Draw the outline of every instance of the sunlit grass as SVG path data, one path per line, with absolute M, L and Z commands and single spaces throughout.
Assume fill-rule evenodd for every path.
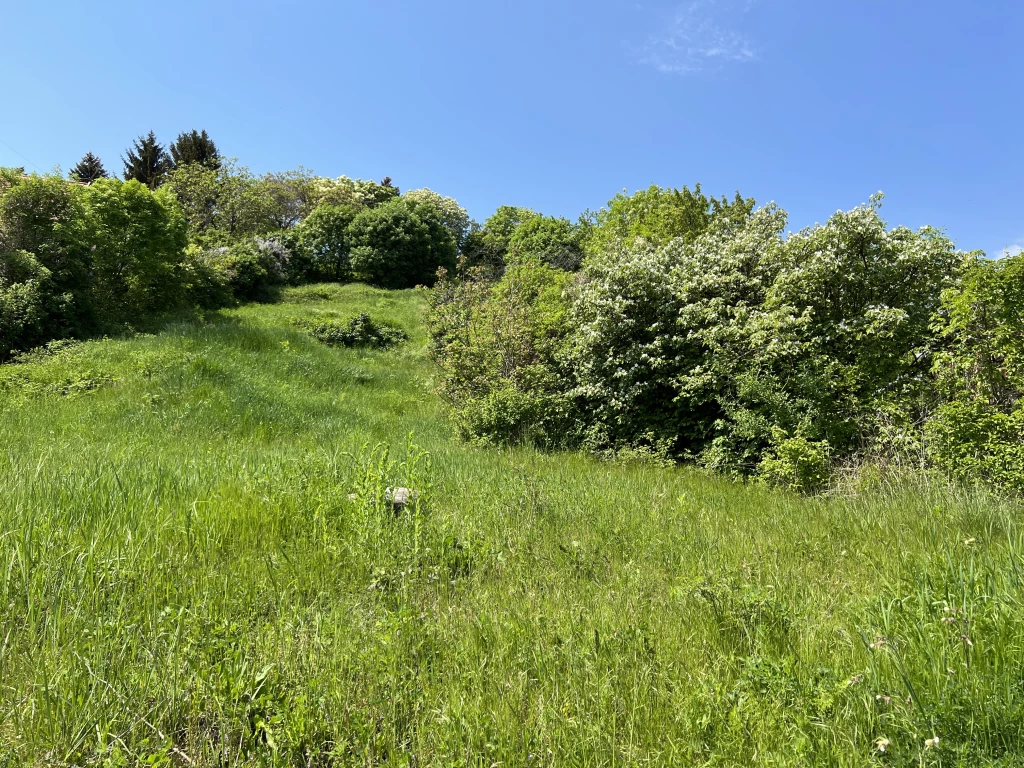
M 88 342 L 0 370 L 0 759 L 10 765 L 718 765 L 1020 765 L 1024 759 L 1024 624 L 1019 507 L 990 498 L 928 486 L 875 488 L 850 497 L 804 500 L 683 470 L 603 463 L 584 455 L 476 448 L 455 442 L 434 391 L 421 320 L 427 298 L 421 291 L 384 292 L 356 286 L 291 289 L 277 305 L 252 305 L 169 327 L 155 336 Z M 295 320 L 351 317 L 360 311 L 407 331 L 410 341 L 386 351 L 327 347 L 303 332 Z M 385 489 L 396 484 L 422 491 L 417 503 L 397 514 L 384 502 Z

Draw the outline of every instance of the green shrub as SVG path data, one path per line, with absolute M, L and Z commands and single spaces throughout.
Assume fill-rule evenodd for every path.
M 216 249 L 206 255 L 206 261 L 213 270 L 219 274 L 235 299 L 242 301 L 271 301 L 276 297 L 278 289 L 286 282 L 288 273 L 287 252 L 277 247 L 276 242 L 255 238 L 227 248 Z
M 563 218 L 537 216 L 528 219 L 516 228 L 509 239 L 508 246 L 507 260 L 521 260 L 528 257 L 537 257 L 545 264 L 567 271 L 575 271 L 579 269 L 583 258 L 583 231 L 577 226 Z
M 122 182 L 114 179 L 101 179 L 87 188 L 85 198 L 92 234 L 93 250 L 92 255 L 94 307 L 105 323 L 115 325 L 135 323 L 138 319 L 180 307 L 184 298 L 182 266 L 187 238 L 186 222 L 173 194 L 167 189 L 152 191 L 137 181 Z
M 295 231 L 296 251 L 302 260 L 302 267 L 297 277 L 310 281 L 345 281 L 351 279 L 350 246 L 348 228 L 358 214 L 358 209 L 350 206 L 320 205 L 298 225 Z
M 550 445 L 580 442 L 602 453 L 651 445 L 672 458 L 696 460 L 708 468 L 736 475 L 759 475 L 767 482 L 804 490 L 816 489 L 829 479 L 832 462 L 856 460 L 880 445 L 921 446 L 921 438 L 903 439 L 895 432 L 917 429 L 936 399 L 929 370 L 943 339 L 931 323 L 945 291 L 958 282 L 965 258 L 936 230 L 889 229 L 879 214 L 880 198 L 792 236 L 785 236 L 786 213 L 774 206 L 752 211 L 752 200 L 707 199 L 699 192 L 652 189 L 629 198 L 621 196 L 595 217 L 581 272 L 573 277 L 543 262 L 544 243 L 572 232 L 569 224 L 508 208 L 487 237 L 507 234 L 506 273 L 495 281 L 485 269 L 471 270 L 437 287 L 431 315 L 432 351 L 443 372 L 442 390 L 461 432 L 470 438 L 513 442 L 525 438 Z
M 386 349 L 408 340 L 408 335 L 401 329 L 387 324 L 376 322 L 367 313 L 362 313 L 345 321 L 336 321 L 325 319 L 312 321 L 296 319 L 293 323 L 304 330 L 317 340 L 329 346 L 356 347 L 370 347 L 378 349 Z
M 568 346 L 578 390 L 594 420 L 593 428 L 611 444 L 626 443 L 645 431 L 673 441 L 675 455 L 696 457 L 711 468 L 749 475 L 775 447 L 777 431 L 829 446 L 836 458 L 853 456 L 872 440 L 875 432 L 873 417 L 881 403 L 897 403 L 907 409 L 923 408 L 927 398 L 929 357 L 939 344 L 929 325 L 944 290 L 954 283 L 963 257 L 944 236 L 932 230 L 887 229 L 874 204 L 836 215 L 825 224 L 783 239 L 785 213 L 769 206 L 741 221 L 731 212 L 690 241 L 680 238 L 659 249 L 641 242 L 592 254 L 585 265 L 585 277 L 573 313 L 573 342 Z
M 705 195 L 698 183 L 692 191 L 684 186 L 682 190 L 659 187 L 655 185 L 630 195 L 620 193 L 592 217 L 593 226 L 589 234 L 588 249 L 592 252 L 604 251 L 618 243 L 631 244 L 639 238 L 656 247 L 665 245 L 677 238 L 691 238 L 707 230 L 716 220 L 729 219 L 741 223 L 749 217 L 754 207 L 754 199 L 744 199 L 737 193 L 731 201 L 724 197 L 716 199 Z
M 933 370 L 937 392 L 943 400 L 926 425 L 932 456 L 943 469 L 962 482 L 982 481 L 1024 492 L 1024 314 L 1024 256 L 1017 255 L 994 262 L 983 259 L 973 261 L 960 285 L 946 292 L 936 325 L 946 347 L 935 359 Z
M 766 484 L 801 492 L 813 492 L 824 488 L 831 477 L 830 446 L 826 441 L 810 441 L 802 437 L 787 437 L 780 431 L 775 431 L 776 442 L 761 461 L 758 467 L 758 477 Z
M 184 293 L 190 305 L 204 309 L 216 309 L 231 306 L 235 300 L 227 274 L 215 267 L 213 261 L 205 254 L 200 251 L 190 248 L 182 265 L 182 280 Z
M 479 267 L 456 280 L 445 278 L 433 292 L 430 316 L 431 353 L 441 370 L 441 392 L 452 414 L 458 430 L 464 438 L 500 443 L 530 442 L 550 446 L 570 445 L 579 440 L 580 422 L 559 357 L 566 339 L 569 302 L 565 292 L 571 276 L 534 258 L 511 264 L 500 281 L 493 284 Z
M 409 288 L 418 285 L 434 285 L 438 268 L 453 269 L 455 265 L 456 247 L 454 238 L 431 206 L 404 199 L 395 199 L 363 212 L 354 218 L 348 229 L 352 271 L 358 279 L 386 288 Z
M 48 295 L 59 298 L 55 305 L 48 302 L 44 336 L 48 338 L 83 335 L 95 330 L 93 298 L 93 237 L 92 226 L 86 211 L 84 188 L 55 177 L 14 178 L 5 185 L 0 202 L 0 252 L 11 254 L 22 252 L 31 254 L 38 264 L 50 273 L 45 288 Z
M 55 298 L 52 291 L 50 271 L 38 263 L 33 255 L 23 251 L 7 253 L 0 252 L 0 362 L 8 358 L 13 352 L 30 348 L 44 341 L 47 337 L 46 321 L 54 312 L 53 302 Z

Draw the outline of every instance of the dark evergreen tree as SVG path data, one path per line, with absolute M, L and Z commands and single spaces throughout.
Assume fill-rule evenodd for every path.
M 105 178 L 109 175 L 103 165 L 101 160 L 90 151 L 69 171 L 69 179 L 88 184 L 100 179 Z
M 127 156 L 122 158 L 124 166 L 124 180 L 136 180 L 153 189 L 159 186 L 166 174 L 171 168 L 171 161 L 166 151 L 158 142 L 154 133 L 150 131 L 148 135 L 135 140 L 132 147 L 127 150 Z
M 181 133 L 175 142 L 170 145 L 170 152 L 172 159 L 172 167 L 176 168 L 189 164 L 196 163 L 215 170 L 220 167 L 220 157 L 216 146 L 205 130 L 201 132 L 194 130 L 187 133 Z

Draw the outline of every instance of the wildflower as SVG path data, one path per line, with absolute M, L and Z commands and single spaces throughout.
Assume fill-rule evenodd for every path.
M 938 736 L 932 738 L 925 741 L 925 748 L 938 748 L 940 740 Z
M 885 752 L 887 748 L 891 743 L 888 739 L 883 737 L 876 740 L 876 747 L 879 752 Z

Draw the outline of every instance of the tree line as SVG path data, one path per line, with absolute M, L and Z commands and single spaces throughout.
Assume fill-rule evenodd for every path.
M 160 144 L 154 132 L 150 131 L 147 135 L 138 137 L 122 158 L 124 181 L 135 180 L 154 190 L 164 181 L 168 174 L 181 167 L 194 164 L 210 168 L 218 168 L 221 160 L 216 145 L 205 130 L 180 133 L 167 149 Z M 71 180 L 86 184 L 110 177 L 100 158 L 90 151 L 77 163 L 73 166 L 68 175 Z
M 881 218 L 881 197 L 802 232 L 786 235 L 786 212 L 741 196 L 710 198 L 697 188 L 653 188 L 618 197 L 574 223 L 519 208 L 502 208 L 468 239 L 458 269 L 445 275 L 433 293 L 430 321 L 432 352 L 441 369 L 441 389 L 458 430 L 466 439 L 494 443 L 530 443 L 553 448 L 584 447 L 601 454 L 694 463 L 715 471 L 799 490 L 823 489 L 846 467 L 871 465 L 940 471 L 959 480 L 1024 490 L 1024 255 L 991 260 L 979 252 L 961 253 L 939 229 L 891 227 Z
M 56 176 L 24 176 L 24 169 L 0 170 L 0 361 L 50 340 L 128 331 L 152 326 L 167 314 L 192 309 L 215 309 L 240 301 L 272 299 L 280 286 L 318 280 L 358 280 L 396 289 L 432 284 L 440 267 L 452 268 L 470 225 L 468 216 L 455 200 L 426 189 L 403 193 L 388 177 L 380 181 L 321 177 L 305 169 L 257 175 L 221 153 L 206 131 L 183 132 L 166 150 L 152 132 L 136 140 L 123 156 L 123 180 L 111 178 L 100 159 L 90 152 L 69 172 L 69 183 Z

